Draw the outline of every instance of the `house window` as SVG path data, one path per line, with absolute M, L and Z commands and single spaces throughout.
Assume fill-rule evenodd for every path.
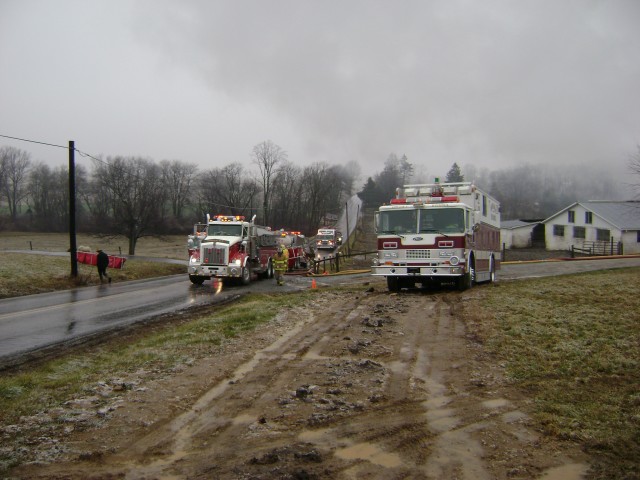
M 610 234 L 610 230 L 606 229 L 597 229 L 597 240 L 600 241 L 604 241 L 608 242 L 609 241 L 611 236 Z
M 637 242 L 640 243 L 640 231 L 637 231 Z
M 556 236 L 564 237 L 564 225 L 553 225 L 553 235 Z
M 593 222 L 592 216 L 592 212 L 587 211 L 586 213 L 585 211 L 585 223 L 588 224 L 592 224 Z
M 482 198 L 482 215 L 486 217 L 487 215 L 487 201 L 486 196 L 483 195 Z
M 576 238 L 581 239 L 585 239 L 586 237 L 586 231 L 585 227 L 581 227 L 575 226 L 573 228 L 573 237 Z
M 570 210 L 569 212 L 568 210 L 568 223 L 575 223 L 575 211 Z

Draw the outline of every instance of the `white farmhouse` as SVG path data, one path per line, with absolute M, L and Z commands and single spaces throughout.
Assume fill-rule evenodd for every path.
M 635 254 L 640 253 L 640 201 L 586 201 L 573 204 L 544 220 L 546 246 L 546 250 L 569 250 L 576 249 L 597 254 L 607 254 L 614 253 Z

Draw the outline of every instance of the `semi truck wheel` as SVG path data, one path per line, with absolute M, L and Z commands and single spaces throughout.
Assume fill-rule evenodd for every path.
M 243 268 L 242 272 L 241 281 L 242 285 L 249 285 L 251 278 L 251 272 L 248 266 Z
M 200 276 L 193 275 L 189 275 L 189 278 L 192 283 L 198 285 L 202 285 L 205 280 L 205 278 Z

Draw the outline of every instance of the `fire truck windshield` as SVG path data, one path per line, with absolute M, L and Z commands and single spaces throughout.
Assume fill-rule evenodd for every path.
M 419 224 L 421 233 L 463 233 L 465 230 L 464 210 L 460 208 L 448 208 L 442 209 L 421 210 Z
M 404 234 L 417 232 L 417 210 L 396 210 L 394 211 L 388 211 L 380 212 L 379 219 L 378 231 L 382 233 Z
M 218 237 L 221 236 L 232 236 L 237 237 L 242 235 L 242 225 L 236 224 L 209 224 L 207 231 L 207 236 L 211 237 L 214 236 Z
M 381 233 L 405 234 L 424 233 L 463 233 L 465 230 L 465 223 L 464 210 L 460 208 L 436 208 L 432 209 L 398 210 L 380 211 L 378 222 L 378 231 Z

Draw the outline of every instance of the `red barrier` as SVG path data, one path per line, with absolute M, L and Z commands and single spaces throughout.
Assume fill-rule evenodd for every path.
M 97 253 L 81 252 L 77 252 L 77 259 L 79 263 L 95 266 L 97 265 Z M 127 259 L 123 257 L 112 256 L 108 255 L 109 261 L 108 268 L 117 269 L 122 269 Z

